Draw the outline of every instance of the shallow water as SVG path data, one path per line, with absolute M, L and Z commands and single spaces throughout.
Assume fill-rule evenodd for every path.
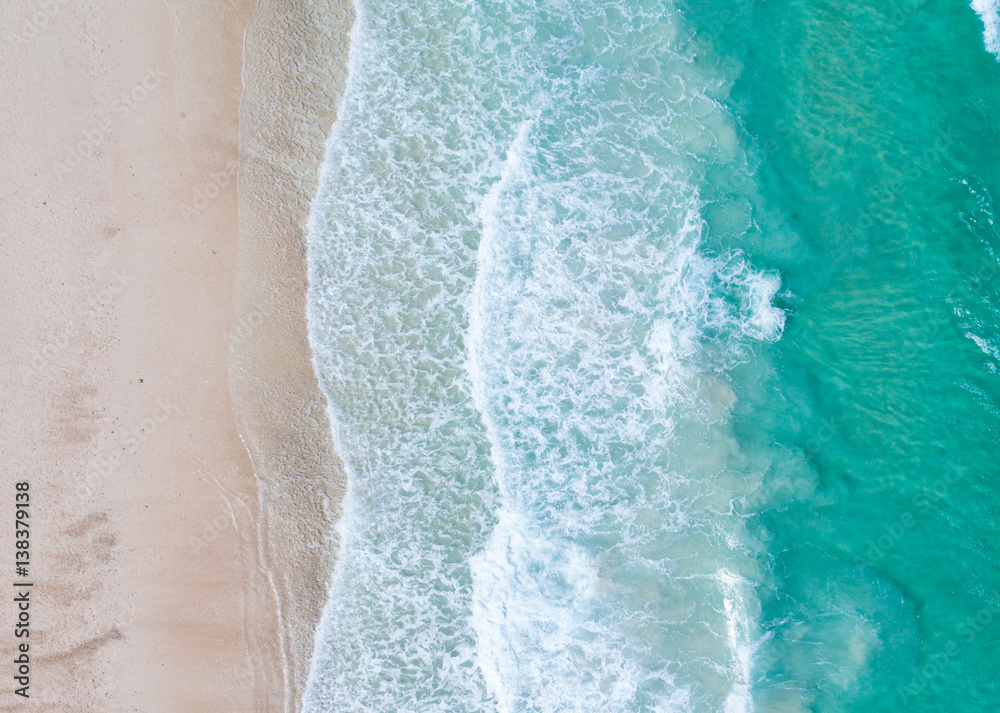
M 665 4 L 660 2 L 364 2 L 354 29 L 349 83 L 331 139 L 310 227 L 310 328 L 317 366 L 350 480 L 339 559 L 305 697 L 309 711 L 802 711 L 941 710 L 960 700 L 964 710 L 994 710 L 1000 699 L 992 669 L 1000 612 L 996 543 L 999 308 L 996 213 L 1000 63 L 990 54 L 995 7 L 932 0 L 879 4 L 802 2 Z

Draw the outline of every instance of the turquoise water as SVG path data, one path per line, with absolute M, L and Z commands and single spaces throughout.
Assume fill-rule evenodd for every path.
M 317 641 L 305 703 L 307 711 L 996 711 L 1000 681 L 994 674 L 1000 631 L 1000 459 L 1000 290 L 995 197 L 1000 196 L 1000 68 L 995 5 L 941 0 L 859 3 L 612 0 L 538 3 L 362 0 L 353 34 L 350 74 L 311 218 L 309 318 L 316 363 L 349 479 L 340 556 Z

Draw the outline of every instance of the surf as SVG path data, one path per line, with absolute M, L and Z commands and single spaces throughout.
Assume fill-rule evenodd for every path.
M 361 3 L 352 37 L 351 75 L 330 142 L 309 228 L 309 334 L 349 483 L 338 564 L 318 636 L 304 708 L 310 711 L 373 710 L 751 710 L 751 662 L 761 636 L 753 582 L 761 577 L 760 545 L 746 529 L 747 503 L 759 486 L 760 473 L 734 473 L 727 464 L 743 456 L 728 423 L 736 395 L 728 373 L 753 363 L 758 346 L 779 340 L 786 317 L 773 303 L 782 281 L 774 272 L 758 270 L 737 248 L 711 248 L 705 241 L 706 192 L 713 172 L 747 183 L 751 175 L 734 122 L 721 101 L 732 79 L 719 64 L 695 59 L 685 18 L 675 9 L 647 3 L 450 3 L 410 0 L 401 4 Z

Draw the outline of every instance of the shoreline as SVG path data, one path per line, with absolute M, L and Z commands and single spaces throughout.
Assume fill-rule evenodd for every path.
M 342 489 L 305 333 L 305 223 L 337 95 L 337 37 L 348 38 L 350 11 L 341 12 L 345 29 L 331 28 L 332 4 L 318 3 L 307 9 L 269 0 L 70 3 L 66 0 L 39 0 L 0 9 L 9 35 L 0 42 L 0 82 L 7 96 L 0 139 L 9 170 L 1 181 L 0 279 L 8 302 L 0 326 L 5 337 L 0 453 L 8 464 L 5 488 L 28 479 L 32 495 L 32 610 L 30 699 L 12 699 L 0 708 L 59 713 L 99 706 L 108 711 L 228 710 L 265 712 L 298 710 L 336 545 L 330 528 Z M 14 622 L 14 604 L 5 597 L 0 616 Z
M 246 30 L 241 104 L 239 192 L 240 238 L 236 280 L 236 323 L 230 345 L 229 380 L 238 427 L 252 459 L 260 493 L 260 560 L 276 603 L 286 712 L 299 710 L 313 652 L 315 631 L 323 610 L 339 543 L 333 525 L 338 520 L 347 479 L 333 446 L 326 401 L 317 380 L 307 328 L 307 223 L 328 138 L 346 80 L 348 43 L 354 12 L 350 0 L 319 0 L 307 8 L 289 0 L 260 0 Z

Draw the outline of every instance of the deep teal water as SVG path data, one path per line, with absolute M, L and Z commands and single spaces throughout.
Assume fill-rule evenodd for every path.
M 1000 243 L 995 202 L 1000 194 L 1000 86 L 995 7 L 958 0 L 702 2 L 467 2 L 363 0 L 354 32 L 349 84 L 333 134 L 310 226 L 310 327 L 317 366 L 350 480 L 340 556 L 318 639 L 305 706 L 311 711 L 993 711 L 1000 707 L 1000 679 L 995 675 L 1000 638 Z
M 998 431 L 998 283 L 996 200 L 1000 186 L 1000 66 L 983 50 L 982 27 L 963 4 L 929 0 L 923 3 L 765 3 L 746 10 L 721 41 L 744 69 L 729 101 L 760 149 L 761 215 L 776 212 L 747 250 L 756 263 L 780 270 L 789 295 L 787 329 L 775 348 L 773 378 L 741 402 L 736 428 L 741 439 L 771 446 L 777 454 L 798 450 L 806 454 L 809 470 L 789 476 L 801 488 L 783 506 L 764 509 L 756 521 L 767 534 L 775 577 L 764 600 L 764 626 L 775 634 L 759 654 L 757 696 L 764 710 L 786 700 L 804 701 L 808 710 L 995 710 L 1000 700 L 1000 682 L 991 672 L 1000 640 L 1000 583 Z M 785 242 L 771 239 L 772 231 L 789 236 Z

